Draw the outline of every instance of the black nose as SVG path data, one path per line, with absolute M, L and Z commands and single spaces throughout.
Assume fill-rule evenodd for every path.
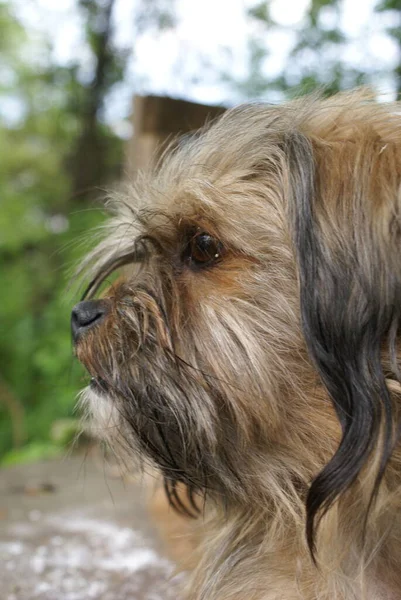
M 89 329 L 103 320 L 108 311 L 108 306 L 106 300 L 91 300 L 89 301 L 84 301 L 79 303 L 73 308 L 71 318 L 71 324 L 72 336 L 74 343 L 77 342 L 78 338 Z

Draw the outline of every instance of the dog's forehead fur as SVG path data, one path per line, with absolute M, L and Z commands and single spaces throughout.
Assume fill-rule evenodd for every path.
M 122 254 L 131 248 L 136 235 L 146 233 L 175 236 L 179 227 L 186 220 L 212 229 L 219 225 L 218 234 L 251 255 L 265 256 L 275 245 L 276 236 L 288 235 L 288 202 L 289 183 L 286 179 L 286 144 L 291 135 L 298 132 L 307 135 L 324 159 L 329 155 L 336 160 L 336 153 L 343 152 L 343 166 L 347 166 L 355 146 L 362 153 L 364 144 L 376 144 L 384 151 L 385 144 L 399 144 L 397 107 L 390 111 L 388 105 L 381 106 L 371 101 L 370 93 L 363 91 L 336 96 L 323 101 L 318 97 L 298 100 L 281 107 L 258 104 L 245 105 L 228 111 L 219 120 L 166 154 L 157 169 L 140 174 L 135 182 L 121 193 L 112 194 L 109 203 L 110 209 L 118 214 L 111 223 L 102 251 L 106 252 L 106 247 Z M 333 167 L 338 169 L 342 163 L 337 160 L 328 174 L 330 184 L 345 184 L 342 172 L 335 178 L 331 177 Z M 327 194 L 327 202 L 331 201 L 332 195 Z
M 93 276 L 90 293 L 115 269 L 125 265 L 123 276 L 106 294 L 111 313 L 77 345 L 77 353 L 92 375 L 101 378 L 109 391 L 108 400 L 88 391 L 87 398 L 110 440 L 117 436 L 127 458 L 134 450 L 151 459 L 165 476 L 173 501 L 177 481 L 206 493 L 213 535 L 205 541 L 204 556 L 193 578 L 192 597 L 197 600 L 248 600 L 246 581 L 251 572 L 263 591 L 255 591 L 255 600 L 276 600 L 283 598 L 277 573 L 283 573 L 287 600 L 350 600 L 396 598 L 401 587 L 400 562 L 391 570 L 384 558 L 400 553 L 401 525 L 401 455 L 398 439 L 401 399 L 398 340 L 401 317 L 401 271 L 399 261 L 401 230 L 401 121 L 397 105 L 375 104 L 368 92 L 358 91 L 323 100 L 317 96 L 297 100 L 281 107 L 252 104 L 233 109 L 200 132 L 169 149 L 158 165 L 109 200 L 114 216 L 104 230 L 106 235 L 82 265 Z M 205 269 L 192 269 L 183 258 L 194 230 L 213 236 L 225 248 L 220 260 Z M 307 548 L 314 549 L 314 531 L 320 518 L 318 557 L 325 576 L 315 573 Z M 362 591 L 365 569 L 369 583 L 377 574 L 379 583 L 369 595 Z

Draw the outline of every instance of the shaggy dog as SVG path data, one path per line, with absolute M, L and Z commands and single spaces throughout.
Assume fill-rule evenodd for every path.
M 93 378 L 82 395 L 97 428 L 126 462 L 137 456 L 160 471 L 169 500 L 178 509 L 194 514 L 201 507 L 187 595 L 192 600 L 395 600 L 401 598 L 401 493 L 399 328 L 401 315 L 401 121 L 396 105 L 375 104 L 363 91 L 322 99 L 318 97 L 297 100 L 281 107 L 253 103 L 230 110 L 199 134 L 172 148 L 152 172 L 141 176 L 131 189 L 113 199 L 115 214 L 103 240 L 83 264 L 92 277 L 84 299 L 73 311 L 72 325 L 77 355 Z M 101 284 L 118 268 L 123 274 L 101 299 L 93 299 Z M 184 487 L 189 494 L 186 502 L 178 490 Z

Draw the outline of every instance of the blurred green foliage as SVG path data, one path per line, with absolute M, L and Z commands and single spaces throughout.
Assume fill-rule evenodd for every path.
M 102 221 L 103 216 L 93 200 L 94 194 L 100 195 L 97 187 L 117 179 L 122 161 L 122 141 L 102 122 L 101 115 L 104 99 L 111 87 L 123 77 L 124 57 L 113 51 L 110 41 L 110 21 L 107 11 L 113 3 L 82 0 L 81 7 L 86 23 L 87 42 L 97 66 L 90 80 L 80 80 L 78 64 L 60 68 L 52 63 L 51 50 L 47 40 L 31 38 L 13 14 L 10 5 L 0 4 L 0 102 L 5 108 L 0 114 L 0 188 L 1 192 L 0 243 L 1 300 L 0 305 L 0 454 L 4 463 L 52 455 L 65 440 L 50 441 L 51 424 L 56 420 L 72 414 L 76 393 L 82 385 L 83 372 L 72 356 L 69 322 L 70 309 L 77 297 L 66 291 L 71 269 L 84 251 L 79 238 L 87 239 L 87 232 Z
M 401 91 L 401 0 L 378 0 L 374 3 L 371 22 L 365 26 L 364 62 L 349 60 L 348 53 L 353 54 L 352 35 L 346 33 L 346 27 L 349 23 L 344 22 L 344 0 L 310 0 L 303 18 L 295 26 L 285 27 L 272 18 L 269 0 L 262 0 L 255 3 L 248 11 L 248 16 L 254 27 L 254 33 L 248 40 L 248 62 L 246 76 L 241 79 L 225 78 L 232 83 L 233 92 L 237 92 L 241 98 L 267 98 L 275 101 L 308 93 L 318 88 L 328 95 L 346 89 L 367 85 L 379 91 L 389 91 L 389 86 L 399 95 Z M 277 75 L 269 75 L 266 63 L 275 50 L 268 49 L 266 43 L 270 36 L 285 31 L 293 38 L 285 68 Z M 392 39 L 399 58 L 398 63 L 393 67 L 384 66 L 368 43 L 372 37 L 373 21 L 381 22 L 380 32 Z M 380 45 L 384 40 L 376 37 L 376 43 Z M 356 1 L 353 8 L 358 10 Z

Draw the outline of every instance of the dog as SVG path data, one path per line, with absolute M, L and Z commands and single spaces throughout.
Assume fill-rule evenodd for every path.
M 82 393 L 85 409 L 97 429 L 127 465 L 138 458 L 144 468 L 156 467 L 162 476 L 169 503 L 195 518 L 196 539 L 185 596 L 193 600 L 397 600 L 401 598 L 401 451 L 399 441 L 401 401 L 400 345 L 401 295 L 401 120 L 397 104 L 377 104 L 367 91 L 353 91 L 325 99 L 316 94 L 278 107 L 256 102 L 231 109 L 199 133 L 170 149 L 150 172 L 141 174 L 130 188 L 111 197 L 112 218 L 100 243 L 81 265 L 90 279 L 83 301 L 72 310 L 72 328 L 76 354 L 91 376 L 91 383 Z M 98 298 L 100 286 L 118 269 L 121 277 Z

